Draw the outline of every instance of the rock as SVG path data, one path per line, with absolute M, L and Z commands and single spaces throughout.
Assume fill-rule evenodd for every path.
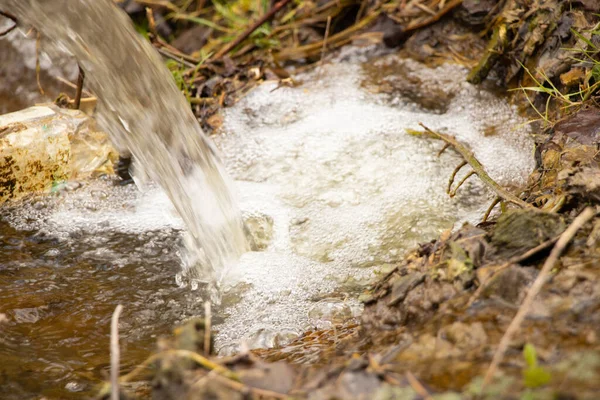
M 426 110 L 442 114 L 447 111 L 455 94 L 449 89 L 449 85 L 445 82 L 443 77 L 440 78 L 439 84 L 432 84 L 430 81 L 426 86 L 422 81 L 417 72 L 421 65 L 413 62 L 408 62 L 393 55 L 382 58 L 373 64 L 367 64 L 363 67 L 366 73 L 362 85 L 370 91 L 376 93 L 385 94 L 390 100 L 396 97 L 401 97 L 409 100 Z
M 9 199 L 17 199 L 29 193 L 49 192 L 55 184 L 68 180 L 83 179 L 96 174 L 113 172 L 112 163 L 117 156 L 106 134 L 97 130 L 93 121 L 80 111 L 60 109 L 53 106 L 38 106 L 0 116 L 0 181 L 0 204 Z
M 335 299 L 325 299 L 320 301 L 309 310 L 308 315 L 310 321 L 317 326 L 324 325 L 322 324 L 329 325 L 343 322 L 348 319 L 353 317 L 353 313 L 349 304 L 341 300 Z
M 255 368 L 246 370 L 239 372 L 241 382 L 251 387 L 273 391 L 279 393 L 287 393 L 293 388 L 295 376 L 294 368 L 285 362 L 268 363 L 257 363 Z
M 496 226 L 491 235 L 491 242 L 498 248 L 498 252 L 503 256 L 508 258 L 512 256 L 521 254 L 562 233 L 566 227 L 563 217 L 556 214 L 543 212 L 536 210 L 512 210 L 505 213 L 499 218 Z
M 484 267 L 477 270 L 477 279 L 481 285 L 485 283 L 486 287 L 483 293 L 483 297 L 498 297 L 512 304 L 518 305 L 524 296 L 524 291 L 533 279 L 535 274 L 535 270 L 531 268 L 524 268 L 517 265 L 513 265 L 496 273 L 499 267 L 495 266 Z M 493 276 L 494 272 L 497 275 Z
M 389 306 L 393 306 L 403 301 L 406 297 L 410 290 L 414 289 L 417 286 L 425 281 L 426 276 L 424 273 L 416 272 L 415 273 L 402 277 L 395 281 L 392 286 L 392 292 L 388 304 Z
M 245 343 L 249 349 L 265 349 L 282 347 L 288 344 L 300 335 L 299 333 L 291 329 L 284 329 L 276 331 L 271 329 L 261 328 L 246 338 Z
M 272 240 L 273 234 L 273 219 L 268 215 L 260 213 L 254 213 L 249 215 L 244 215 L 244 231 L 252 251 L 261 251 L 266 249 Z
M 462 350 L 469 350 L 481 347 L 487 344 L 488 340 L 488 337 L 481 322 L 471 323 L 473 324 L 467 324 L 460 322 L 456 322 L 443 328 L 440 333 L 444 338 Z
M 488 22 L 494 15 L 493 11 L 496 9 L 497 4 L 497 0 L 464 0 L 461 5 L 455 10 L 455 16 L 462 21 L 473 26 L 480 26 Z

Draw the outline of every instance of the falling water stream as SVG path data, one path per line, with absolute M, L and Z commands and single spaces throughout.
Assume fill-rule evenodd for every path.
M 465 69 L 450 64 L 431 69 L 411 60 L 366 49 L 346 49 L 331 63 L 296 78 L 304 83 L 297 88 L 279 87 L 275 81 L 262 84 L 224 114 L 223 129 L 207 140 L 155 54 L 133 34 L 124 16 L 111 7 L 111 18 L 92 18 L 109 1 L 81 1 L 90 7 L 82 14 L 58 1 L 4 1 L 17 13 L 59 42 L 80 59 L 94 89 L 102 100 L 101 120 L 121 148 L 129 148 L 151 181 L 141 186 L 118 186 L 110 177 L 87 182 L 70 182 L 51 195 L 37 197 L 0 209 L 0 308 L 8 320 L 0 323 L 0 397 L 17 399 L 42 394 L 49 398 L 79 398 L 108 372 L 108 325 L 115 305 L 125 305 L 120 324 L 123 371 L 127 371 L 147 357 L 160 335 L 168 334 L 173 325 L 202 314 L 207 293 L 194 279 L 220 278 L 222 301 L 213 311 L 218 349 L 225 355 L 244 345 L 253 348 L 284 344 L 307 328 L 324 326 L 360 315 L 361 307 L 356 297 L 368 282 L 400 259 L 408 249 L 464 222 L 478 223 L 493 196 L 476 178 L 471 178 L 453 199 L 445 193 L 446 181 L 461 159 L 450 151 L 438 156 L 442 143 L 408 134 L 422 122 L 469 145 L 494 179 L 504 186 L 521 187 L 532 167 L 531 144 L 525 122 L 506 101 L 464 82 Z M 252 248 L 234 262 L 245 246 L 239 222 L 243 217 Z M 199 266 L 190 280 L 181 266 Z M 112 31 L 124 36 L 104 45 Z M 222 156 L 224 168 L 215 158 L 215 147 Z M 45 13 L 33 12 L 43 6 Z
M 86 74 L 88 85 L 99 98 L 98 119 L 104 129 L 108 131 L 118 148 L 132 153 L 143 172 L 137 176 L 147 175 L 163 188 L 185 223 L 187 230 L 184 262 L 188 278 L 212 282 L 225 266 L 234 261 L 246 249 L 239 212 L 231 190 L 229 179 L 224 172 L 213 147 L 206 138 L 192 112 L 160 58 L 151 45 L 137 34 L 127 16 L 109 0 L 84 0 L 76 2 L 64 0 L 4 0 L 0 5 L 21 20 L 30 23 L 44 36 L 54 41 L 75 57 Z

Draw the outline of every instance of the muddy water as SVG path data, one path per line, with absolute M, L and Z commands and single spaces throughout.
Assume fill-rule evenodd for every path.
M 444 193 L 448 177 L 460 159 L 449 152 L 437 158 L 441 143 L 408 135 L 406 129 L 418 129 L 418 121 L 455 135 L 469 144 L 493 177 L 506 186 L 522 185 L 532 165 L 528 134 L 516 112 L 502 100 L 464 83 L 465 70 L 451 65 L 432 70 L 411 61 L 385 56 L 372 59 L 369 51 L 352 50 L 315 73 L 298 77 L 306 83 L 298 88 L 278 88 L 276 83 L 266 83 L 225 113 L 223 132 L 212 138 L 224 155 L 226 168 L 235 179 L 242 212 L 252 237 L 254 251 L 244 254 L 240 262 L 223 271 L 220 277 L 225 294 L 222 305 L 214 310 L 218 346 L 224 354 L 242 346 L 255 347 L 283 344 L 308 327 L 323 326 L 357 315 L 362 307 L 355 299 L 365 283 L 397 261 L 407 249 L 467 220 L 477 222 L 489 203 L 491 195 L 476 179 L 471 179 L 454 200 Z M 167 333 L 173 324 L 203 313 L 202 289 L 176 279 L 181 263 L 178 252 L 184 226 L 164 193 L 152 183 L 141 192 L 132 186 L 121 187 L 108 180 L 61 186 L 55 194 L 2 209 L 0 256 L 7 261 L 0 270 L 0 303 L 7 320 L 1 326 L 0 357 L 11 361 L 0 366 L 0 397 L 19 398 L 41 393 L 51 398 L 79 397 L 107 373 L 110 314 L 118 302 L 125 306 L 120 325 L 124 372 L 143 360 L 155 346 L 156 336 Z

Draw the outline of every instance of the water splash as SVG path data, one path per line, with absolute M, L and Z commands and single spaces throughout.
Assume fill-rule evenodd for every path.
M 131 152 L 148 177 L 163 188 L 187 227 L 185 242 L 186 251 L 182 254 L 185 279 L 211 281 L 225 266 L 234 261 L 244 252 L 246 245 L 239 212 L 229 179 L 223 169 L 213 146 L 203 133 L 189 106 L 177 88 L 170 74 L 153 48 L 137 34 L 126 15 L 109 0 L 4 0 L 2 6 L 20 20 L 31 24 L 44 36 L 56 42 L 75 57 L 86 74 L 86 82 L 99 98 L 98 117 L 99 123 L 111 136 L 117 147 Z

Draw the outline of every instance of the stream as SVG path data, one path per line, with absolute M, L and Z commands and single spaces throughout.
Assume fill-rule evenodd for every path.
M 445 192 L 449 176 L 462 159 L 448 150 L 438 157 L 442 142 L 409 134 L 423 123 L 430 128 L 451 134 L 471 147 L 492 178 L 505 187 L 522 187 L 533 166 L 532 147 L 525 120 L 503 98 L 465 83 L 466 69 L 452 64 L 430 68 L 411 60 L 365 48 L 346 48 L 331 62 L 294 78 L 303 83 L 294 89 L 267 81 L 224 112 L 222 129 L 208 139 L 219 151 L 228 174 L 234 179 L 232 189 L 251 239 L 252 250 L 243 254 L 238 262 L 227 262 L 215 270 L 223 298 L 212 310 L 217 346 L 221 354 L 231 354 L 242 348 L 280 347 L 311 327 L 326 327 L 360 315 L 361 305 L 357 298 L 365 286 L 417 245 L 465 222 L 478 223 L 494 197 L 477 178 L 470 178 L 452 199 Z M 51 194 L 0 207 L 0 315 L 4 315 L 0 328 L 0 398 L 19 399 L 42 395 L 48 398 L 78 398 L 95 393 L 93 385 L 108 376 L 110 317 L 117 303 L 125 306 L 120 320 L 121 370 L 125 373 L 141 362 L 155 349 L 158 336 L 169 334 L 174 325 L 204 313 L 204 302 L 212 297 L 199 282 L 184 276 L 186 225 L 173 206 L 166 192 L 153 182 L 120 187 L 111 176 L 90 181 L 66 183 Z

